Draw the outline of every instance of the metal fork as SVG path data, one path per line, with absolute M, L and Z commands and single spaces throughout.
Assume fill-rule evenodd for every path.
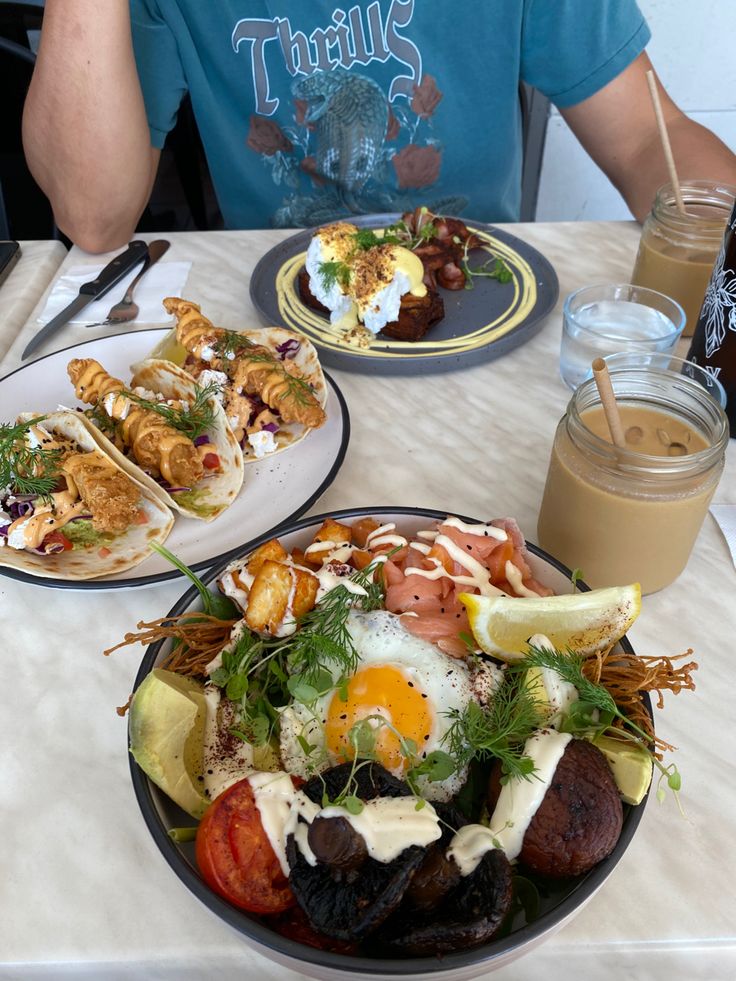
M 105 321 L 86 325 L 88 327 L 92 327 L 131 322 L 139 315 L 139 307 L 133 300 L 134 290 L 141 279 L 151 267 L 166 253 L 170 246 L 170 242 L 166 240 L 155 240 L 149 244 L 148 250 L 140 270 L 130 284 L 123 298 L 111 307 Z

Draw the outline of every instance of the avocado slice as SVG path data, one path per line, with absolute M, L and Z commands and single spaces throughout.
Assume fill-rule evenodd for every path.
M 602 751 L 607 758 L 622 799 L 626 803 L 635 805 L 641 802 L 651 783 L 653 768 L 652 757 L 646 750 L 630 742 L 606 736 L 599 736 L 594 741 L 594 745 Z
M 135 692 L 130 708 L 129 725 L 130 751 L 137 763 L 152 781 L 186 812 L 196 819 L 201 818 L 210 803 L 200 788 L 202 784 L 204 735 L 206 716 L 206 704 L 203 685 L 195 680 L 157 667 L 149 673 Z

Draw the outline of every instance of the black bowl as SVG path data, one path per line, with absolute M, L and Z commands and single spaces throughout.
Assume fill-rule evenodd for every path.
M 482 946 L 436 958 L 376 958 L 335 953 L 312 948 L 279 934 L 268 925 L 267 919 L 252 915 L 229 904 L 206 885 L 197 868 L 193 844 L 178 844 L 167 833 L 168 828 L 192 825 L 192 820 L 149 780 L 130 756 L 130 766 L 135 793 L 147 825 L 161 853 L 180 879 L 209 909 L 241 933 L 251 948 L 290 969 L 318 978 L 333 979 L 363 977 L 404 978 L 436 974 L 446 981 L 463 981 L 502 966 L 520 957 L 575 916 L 606 880 L 624 854 L 643 815 L 646 798 L 637 806 L 624 805 L 623 829 L 613 852 L 584 876 L 540 886 L 540 913 L 531 923 L 513 923 L 510 932 Z M 410 531 L 443 519 L 449 512 L 388 506 L 349 509 L 306 518 L 290 523 L 250 544 L 242 553 L 250 552 L 276 534 L 289 551 L 301 538 L 312 541 L 308 534 L 317 530 L 327 516 L 345 522 L 369 515 L 395 521 Z M 530 564 L 536 578 L 558 591 L 569 590 L 570 570 L 533 544 L 527 543 Z M 163 641 L 147 648 L 135 681 L 135 689 L 164 656 Z M 168 613 L 172 617 L 195 606 L 200 597 L 195 587 L 190 588 Z M 206 584 L 215 580 L 225 568 L 224 564 L 201 577 Z M 625 652 L 634 653 L 626 637 L 620 643 Z M 482 519 L 460 516 L 462 520 L 476 524 Z M 578 581 L 578 589 L 589 589 Z M 647 710 L 652 710 L 647 696 Z

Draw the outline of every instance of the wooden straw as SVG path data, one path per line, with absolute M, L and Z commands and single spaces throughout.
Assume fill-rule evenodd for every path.
M 673 187 L 677 209 L 682 215 L 686 214 L 685 208 L 667 129 L 663 114 L 655 77 L 652 70 L 647 70 L 646 75 L 657 124 L 671 183 Z
M 613 444 L 618 447 L 625 448 L 626 442 L 623 428 L 610 377 L 607 366 L 602 358 L 596 358 L 592 363 L 593 376 L 600 396 Z

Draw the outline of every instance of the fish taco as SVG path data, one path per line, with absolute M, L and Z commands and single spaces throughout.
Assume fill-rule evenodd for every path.
M 159 497 L 100 447 L 77 412 L 66 410 L 43 415 L 23 412 L 14 424 L 0 424 L 0 565 L 44 578 L 84 580 L 118 573 L 140 564 L 150 553 L 150 543 L 164 543 L 174 523 L 174 516 Z
M 166 361 L 151 359 L 133 365 L 131 381 L 127 384 L 111 375 L 95 359 L 73 359 L 66 367 L 78 398 L 92 407 L 83 416 L 99 444 L 119 463 L 126 468 L 170 506 L 189 517 L 211 522 L 235 500 L 243 481 L 243 462 L 241 450 L 227 423 L 223 410 L 216 397 L 217 385 L 198 385 L 186 372 Z
M 233 331 L 216 327 L 203 315 L 198 304 L 170 296 L 163 301 L 167 311 L 175 315 L 177 323 L 175 328 L 154 351 L 155 356 L 165 357 L 180 365 L 201 384 L 215 384 L 220 387 L 222 404 L 228 422 L 243 452 L 245 462 L 253 462 L 286 449 L 303 439 L 313 430 L 322 426 L 326 418 L 327 385 L 315 348 L 304 336 L 283 328 L 271 327 L 242 331 Z

